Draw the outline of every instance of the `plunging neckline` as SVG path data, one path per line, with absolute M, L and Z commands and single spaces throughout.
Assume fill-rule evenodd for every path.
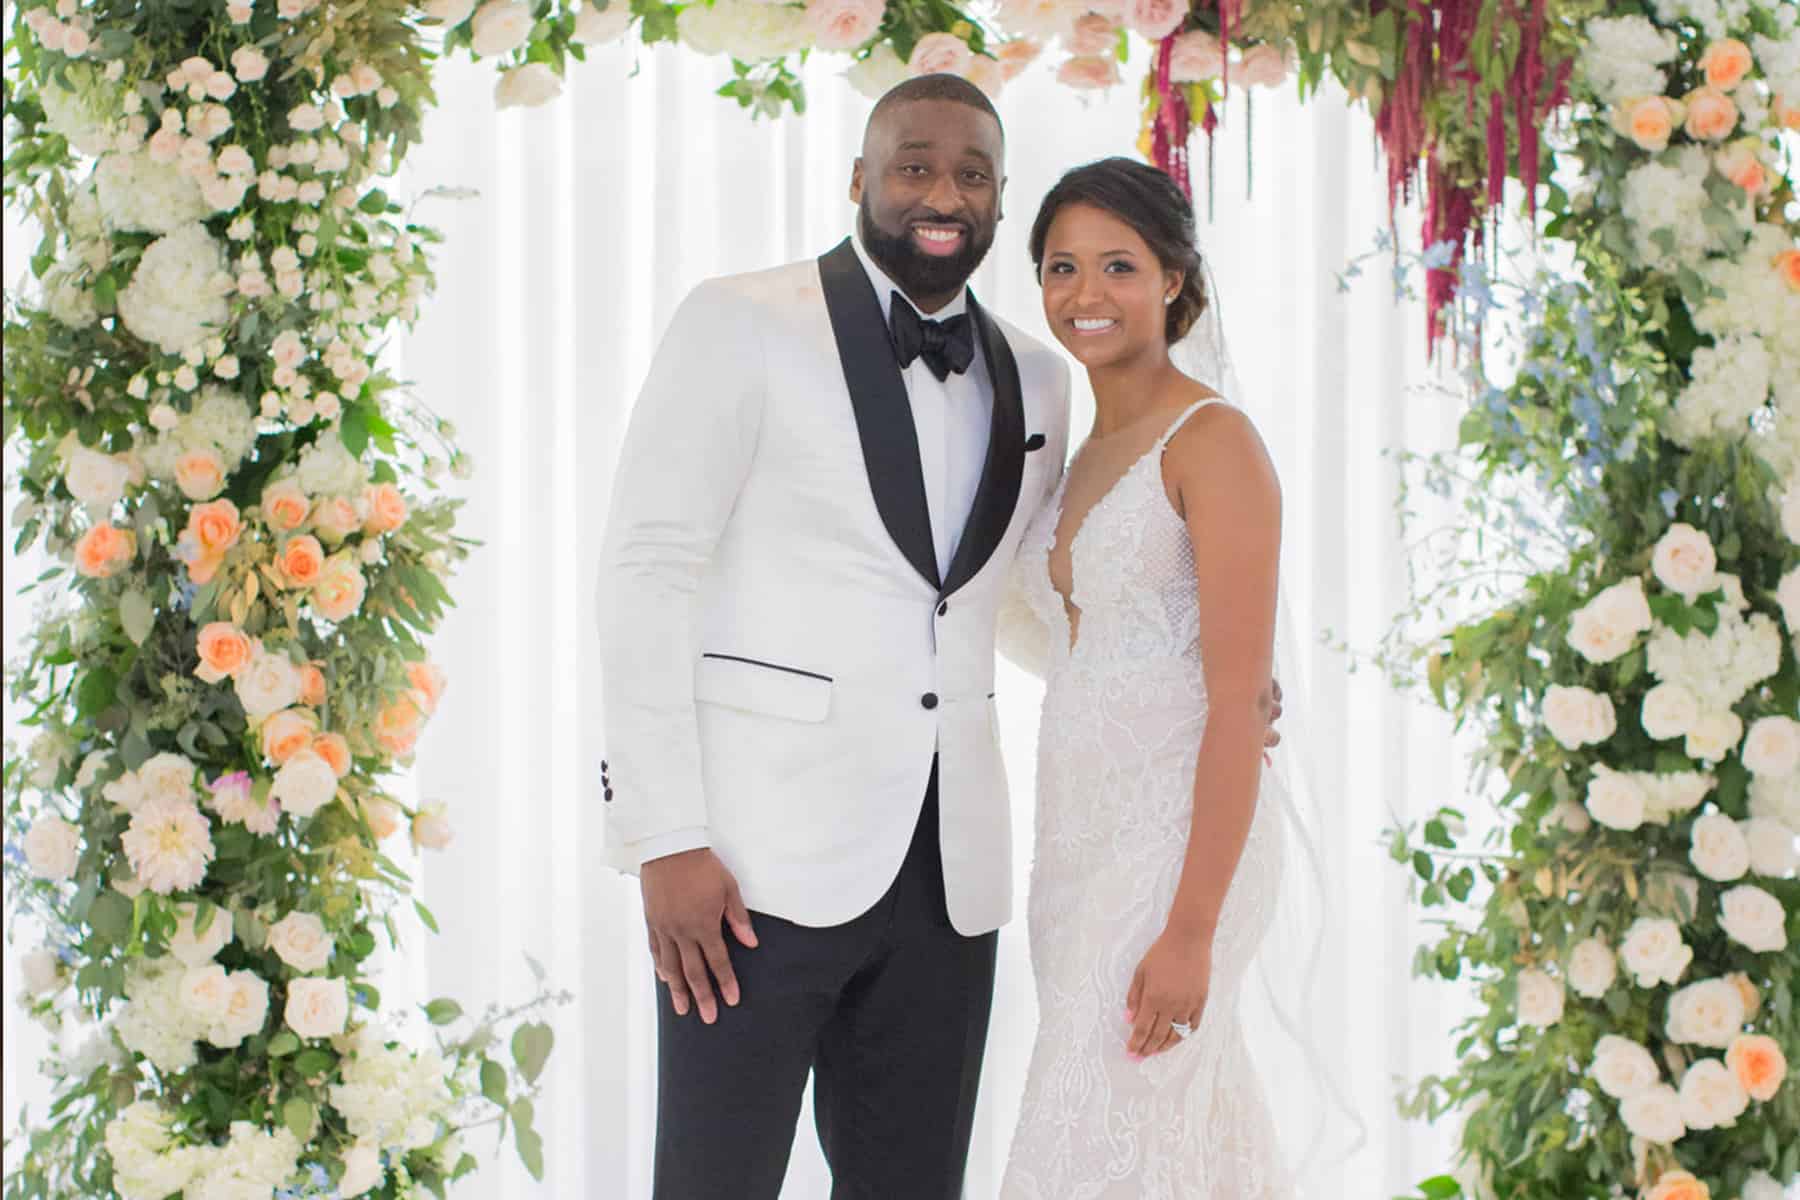
M 1082 538 L 1096 513 L 1114 497 L 1124 483 L 1154 456 L 1159 456 L 1186 421 L 1201 409 L 1215 403 L 1226 403 L 1224 396 L 1212 395 L 1183 409 L 1141 455 L 1132 462 L 1106 487 L 1081 516 L 1068 542 L 1070 591 L 1066 597 L 1057 586 L 1051 568 L 1060 534 L 1068 485 L 1072 470 L 1094 439 L 1090 436 L 1085 438 L 1074 454 L 1057 485 L 1051 506 L 1050 534 L 1045 554 L 1044 570 L 1062 613 L 1064 654 L 1072 658 L 1079 644 L 1082 610 L 1072 603 L 1077 590 L 1076 555 Z M 1176 515 L 1170 506 L 1170 515 Z

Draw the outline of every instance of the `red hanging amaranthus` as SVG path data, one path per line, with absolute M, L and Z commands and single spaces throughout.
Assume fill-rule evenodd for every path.
M 1156 108 L 1151 133 L 1152 162 L 1179 185 L 1184 195 L 1191 199 L 1192 193 L 1188 145 L 1191 132 L 1191 114 L 1184 90 L 1171 79 L 1171 58 L 1179 29 L 1160 41 L 1152 79 Z

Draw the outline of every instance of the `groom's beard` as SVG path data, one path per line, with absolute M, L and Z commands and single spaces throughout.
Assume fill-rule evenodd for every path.
M 859 209 L 859 232 L 864 247 L 875 262 L 908 296 L 929 296 L 960 291 L 992 246 L 994 228 L 983 229 L 965 220 L 941 218 L 934 214 L 919 213 L 910 215 L 908 220 L 927 220 L 935 223 L 960 225 L 965 230 L 964 247 L 955 255 L 943 257 L 927 255 L 915 246 L 908 231 L 895 236 L 880 229 L 873 220 L 866 193 Z

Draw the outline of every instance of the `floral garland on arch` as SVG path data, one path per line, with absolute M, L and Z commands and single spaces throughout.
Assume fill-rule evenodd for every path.
M 3 778 L 9 907 L 48 940 L 25 956 L 26 1009 L 61 1034 L 48 1064 L 55 1104 L 10 1147 L 7 1198 L 86 1196 L 148 1200 L 436 1194 L 477 1165 L 460 1136 L 480 1124 L 510 1133 L 529 1170 L 543 1171 L 533 1105 L 553 1033 L 535 1014 L 558 995 L 464 1019 L 454 999 L 433 1000 L 412 1029 L 370 980 L 378 938 L 397 946 L 405 908 L 436 929 L 388 849 L 404 830 L 426 851 L 448 844 L 452 828 L 441 804 L 410 810 L 384 788 L 446 692 L 424 644 L 450 601 L 445 579 L 467 552 L 439 478 L 469 469 L 451 434 L 377 364 L 381 338 L 414 318 L 431 285 L 431 229 L 411 222 L 377 184 L 415 137 L 430 93 L 429 58 L 413 8 L 393 0 L 195 0 L 176 4 L 29 0 L 14 7 L 8 51 L 6 197 L 41 229 L 32 293 L 7 296 L 4 333 L 5 439 L 17 462 L 16 551 L 44 554 L 43 609 L 8 677 L 36 735 L 23 755 L 8 745 Z

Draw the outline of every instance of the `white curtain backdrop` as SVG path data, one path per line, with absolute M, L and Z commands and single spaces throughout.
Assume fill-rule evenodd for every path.
M 482 543 L 453 586 L 460 602 L 434 647 L 452 685 L 420 747 L 412 794 L 450 804 L 458 840 L 423 864 L 423 892 L 444 932 L 392 967 L 416 996 L 454 995 L 472 1009 L 529 993 L 528 952 L 575 998 L 552 1016 L 558 1036 L 537 1121 L 548 1142 L 548 1177 L 535 1185 L 507 1149 L 458 1193 L 466 1197 L 648 1197 L 654 1100 L 654 1010 L 636 886 L 600 866 L 599 760 L 603 754 L 594 629 L 595 568 L 620 434 L 665 322 L 684 293 L 703 278 L 818 255 L 852 228 L 847 179 L 869 106 L 821 61 L 810 68 L 807 116 L 758 122 L 711 94 L 729 68 L 686 52 L 604 47 L 572 71 L 565 97 L 547 110 L 495 112 L 491 69 L 452 59 L 438 71 L 439 106 L 393 193 L 406 198 L 436 187 L 475 189 L 475 199 L 424 198 L 415 216 L 444 230 L 436 298 L 416 332 L 391 349 L 394 366 L 458 432 L 477 463 L 459 530 Z M 1421 311 L 1393 301 L 1382 270 L 1340 294 L 1334 277 L 1386 222 L 1385 191 L 1368 122 L 1331 89 L 1303 106 L 1285 89 L 1254 96 L 1254 195 L 1245 197 L 1247 111 L 1237 96 L 1218 140 L 1215 212 L 1206 220 L 1203 170 L 1196 169 L 1203 240 L 1225 297 L 1225 317 L 1244 384 L 1276 414 L 1264 426 L 1287 493 L 1286 591 L 1300 626 L 1370 645 L 1404 601 L 1404 558 L 1392 511 L 1397 469 L 1384 448 L 1436 449 L 1452 444 L 1458 412 L 1426 392 Z M 1349 934 L 1328 961 L 1342 1053 L 1370 1134 L 1335 1194 L 1381 1199 L 1446 1166 L 1452 1130 L 1403 1124 L 1392 1113 L 1397 1083 L 1451 1065 L 1448 1029 L 1463 995 L 1409 980 L 1412 947 L 1424 931 L 1378 835 L 1392 820 L 1454 800 L 1465 783 L 1446 722 L 1315 644 L 1305 679 L 1335 898 Z M 1038 68 L 1013 84 L 999 106 L 1007 127 L 1007 220 L 973 286 L 986 304 L 1048 341 L 1024 244 L 1039 199 L 1065 167 L 1135 146 L 1136 87 L 1087 103 Z M 1002 932 L 998 990 L 966 1195 L 985 1200 L 997 1192 L 1036 1018 L 1022 918 Z M 1020 913 L 1028 859 L 1038 682 L 1002 663 L 999 690 L 1016 813 Z M 28 1099 L 42 1112 L 41 1035 L 12 1018 L 5 1023 L 6 1125 Z M 784 1196 L 824 1200 L 829 1185 L 807 1111 Z M 36 570 L 7 556 L 8 657 L 29 610 L 10 593 Z M 1086 432 L 1093 408 L 1078 375 L 1075 433 Z M 9 280 L 29 248 L 8 225 Z M 17 993 L 16 956 L 31 940 L 7 948 L 6 993 Z

